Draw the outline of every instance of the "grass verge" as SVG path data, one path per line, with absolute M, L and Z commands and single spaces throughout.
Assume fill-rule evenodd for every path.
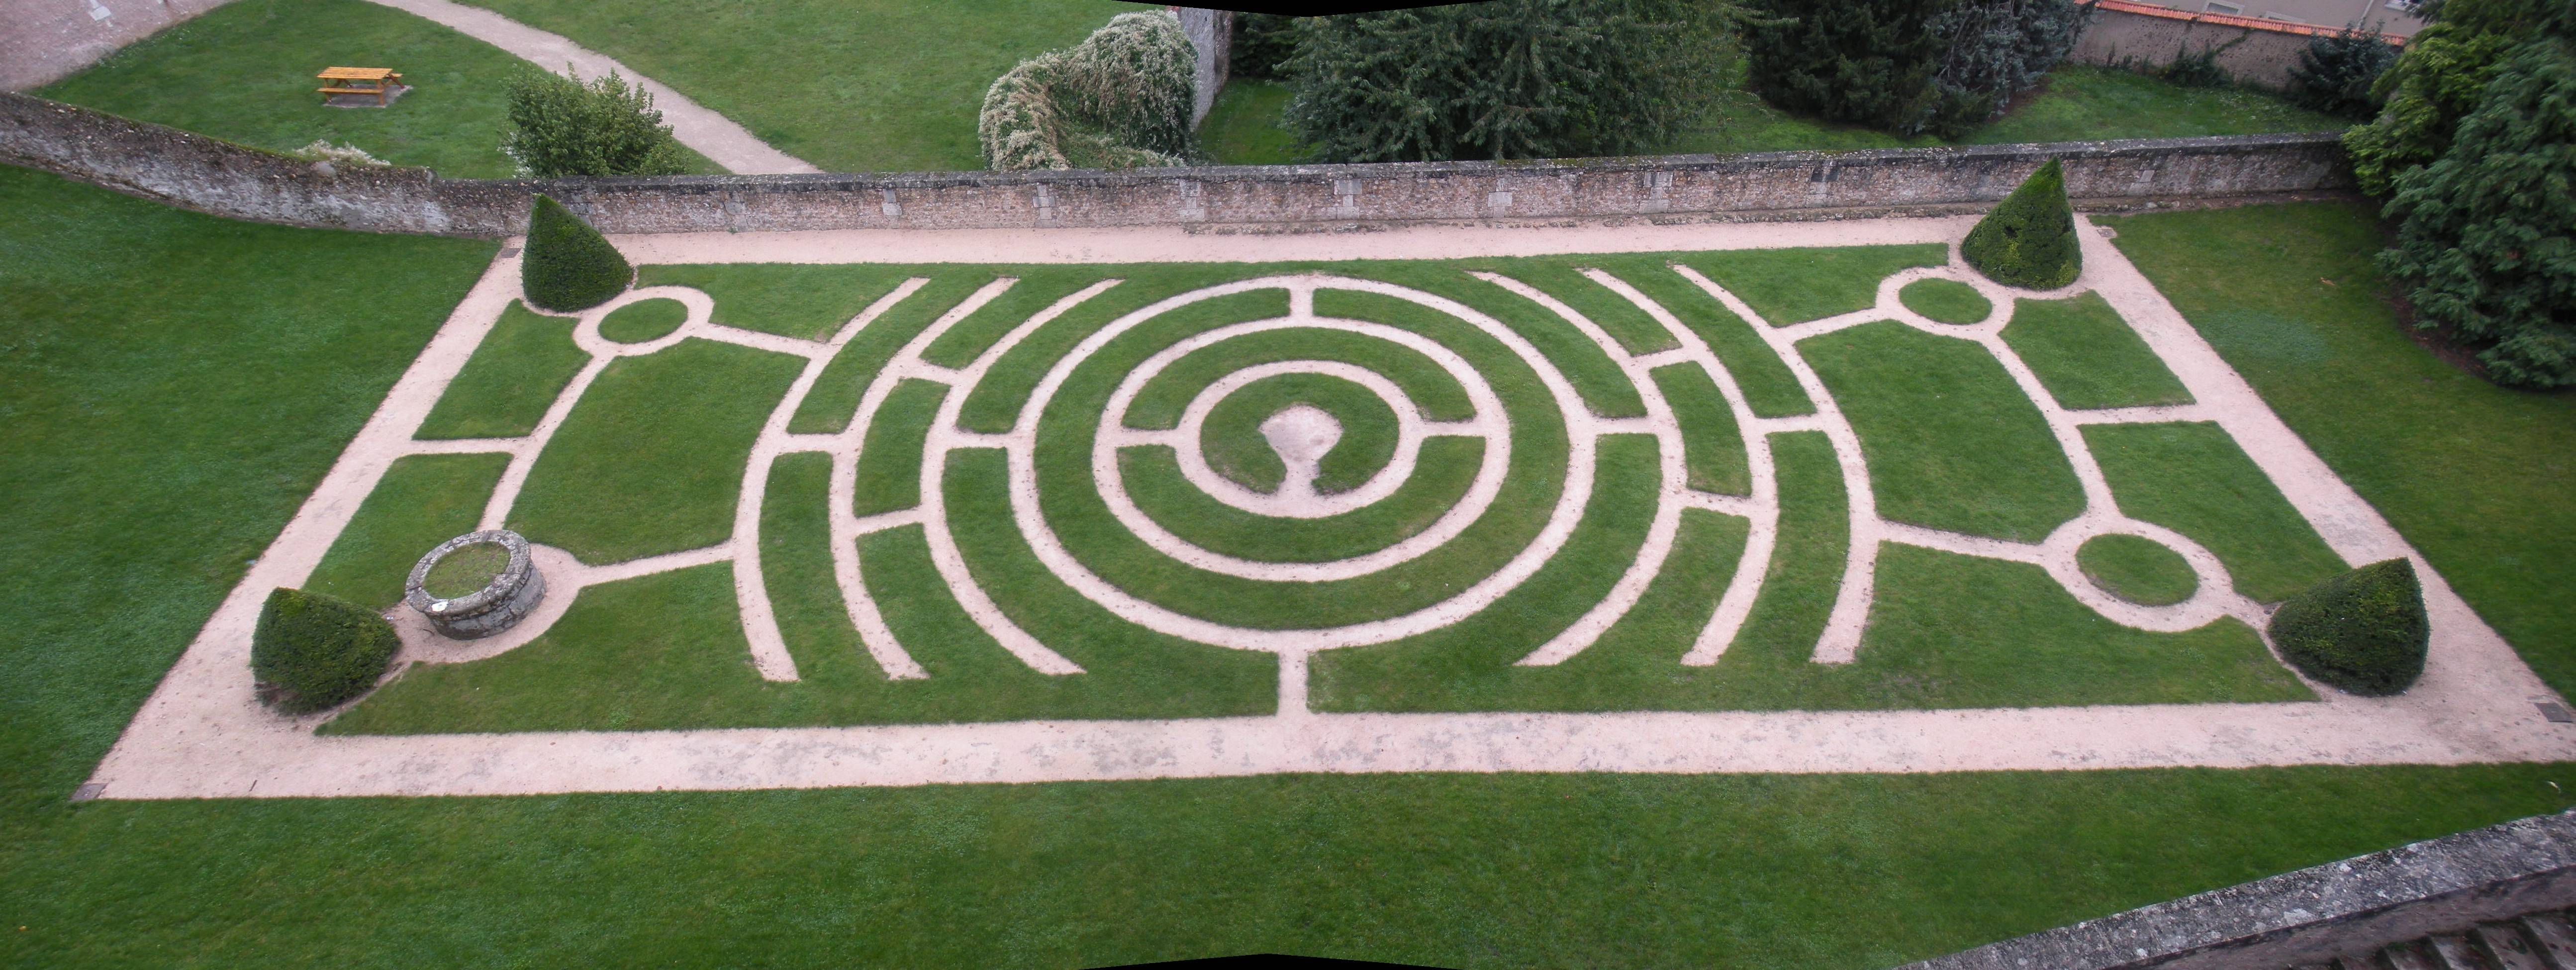
M 514 300 L 444 392 L 415 435 L 419 440 L 524 436 L 533 433 L 562 390 L 591 359 L 572 339 L 575 320 L 537 314 Z
M 443 541 L 473 531 L 495 486 L 510 460 L 504 454 L 410 455 L 393 462 L 303 587 L 380 610 L 402 602 L 408 574 L 418 560 Z
M 2191 395 L 2144 341 L 2098 294 L 2087 292 L 2063 301 L 2021 300 L 2000 336 L 2034 372 L 2058 404 L 2071 410 L 2191 403 Z
M 1859 434 L 1880 516 L 1932 528 L 2034 543 L 2085 509 L 2081 484 L 2043 417 L 2000 364 L 1977 343 L 1929 334 L 1894 322 L 1877 322 L 1803 340 L 1799 347 Z
M 693 338 L 646 356 L 618 358 L 590 387 L 537 459 L 509 516 L 512 527 L 531 541 L 561 547 L 588 564 L 605 564 L 713 545 L 730 537 L 745 463 L 759 430 L 805 363 L 802 358 Z

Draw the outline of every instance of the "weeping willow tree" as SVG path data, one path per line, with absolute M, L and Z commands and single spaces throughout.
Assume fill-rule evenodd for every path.
M 1659 147 L 1704 113 L 1729 49 L 1728 33 L 1740 16 L 1739 8 L 1723 0 L 1492 0 L 1488 2 L 1302 19 L 1297 25 L 1296 52 L 1283 67 L 1294 93 L 1284 120 L 1321 161 L 1348 162 L 1543 158 L 1631 153 Z

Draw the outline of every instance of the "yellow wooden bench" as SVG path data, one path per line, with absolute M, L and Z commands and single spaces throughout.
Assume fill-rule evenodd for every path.
M 326 103 L 330 95 L 348 94 L 376 96 L 380 106 L 389 104 L 388 96 L 391 90 L 401 84 L 402 75 L 388 68 L 358 68 L 333 66 L 315 76 L 327 82 L 340 82 L 333 85 L 318 88 L 316 92 L 326 94 Z

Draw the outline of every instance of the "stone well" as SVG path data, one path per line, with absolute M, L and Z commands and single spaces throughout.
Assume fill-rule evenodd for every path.
M 519 534 L 506 530 L 484 530 L 449 539 L 425 555 L 410 572 L 405 589 L 406 605 L 425 616 L 434 630 L 450 639 L 473 640 L 505 632 L 529 614 L 542 602 L 546 587 L 532 560 L 530 546 Z M 487 543 L 502 545 L 508 552 L 508 564 L 486 587 L 465 597 L 441 600 L 429 595 L 424 588 L 425 579 L 440 560 L 451 553 L 466 546 Z

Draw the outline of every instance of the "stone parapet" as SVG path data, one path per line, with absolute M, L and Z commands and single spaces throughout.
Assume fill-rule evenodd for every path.
M 1593 219 L 1781 219 L 1970 211 L 2000 198 L 2049 157 L 2064 160 L 2068 192 L 2082 207 L 2098 209 L 2219 200 L 2273 200 L 2347 191 L 2353 183 L 2334 134 L 2296 134 L 1875 150 L 1553 160 L 1003 172 L 876 173 L 485 180 L 444 179 L 420 168 L 335 166 L 305 161 L 23 95 L 0 93 L 0 159 L 202 212 L 257 221 L 369 231 L 495 237 L 521 233 L 532 193 L 549 194 L 609 233 L 1152 226 L 1270 227 L 1317 230 L 1402 222 Z

